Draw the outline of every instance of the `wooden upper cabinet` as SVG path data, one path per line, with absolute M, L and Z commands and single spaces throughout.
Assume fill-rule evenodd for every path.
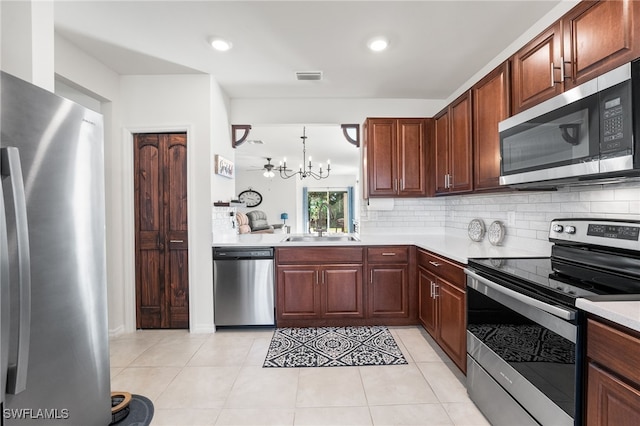
M 512 56 L 512 107 L 513 113 L 517 113 L 563 92 L 563 83 L 561 79 L 561 69 L 563 61 L 562 54 L 562 42 L 561 23 L 558 22 L 531 41 Z
M 449 194 L 465 192 L 470 192 L 473 188 L 472 163 L 472 124 L 471 93 L 469 90 L 448 106 L 447 110 L 437 115 L 435 119 L 434 170 L 435 194 Z
M 476 190 L 484 190 L 500 188 L 499 182 L 500 170 L 500 142 L 498 128 L 498 123 L 510 116 L 510 87 L 508 62 L 505 62 L 485 77 L 472 88 L 473 104 L 473 137 L 474 147 L 473 151 L 474 157 L 474 186 Z
M 452 103 L 450 110 L 450 144 L 451 154 L 449 188 L 451 193 L 468 192 L 473 189 L 472 162 L 472 113 L 471 92 L 467 92 Z
M 421 119 L 404 119 L 398 121 L 397 157 L 398 185 L 398 194 L 409 196 L 423 196 L 427 195 L 427 181 L 426 177 L 427 171 L 427 150 L 426 148 L 427 120 Z
M 448 180 L 447 175 L 449 172 L 449 113 L 449 109 L 447 108 L 435 117 L 435 132 L 433 152 L 432 156 L 434 157 L 433 172 L 434 176 L 435 190 L 437 194 L 448 192 L 447 184 Z
M 367 119 L 365 124 L 366 132 L 367 164 L 368 196 L 394 196 L 396 193 L 396 184 L 397 172 L 396 167 L 397 161 L 396 154 L 397 120 L 390 118 L 379 118 L 375 119 Z
M 423 118 L 368 118 L 365 123 L 366 175 L 368 196 L 392 197 L 401 196 L 417 197 L 428 195 L 427 186 L 427 120 Z
M 566 78 L 565 83 L 565 90 L 569 89 L 594 78 L 599 75 L 638 57 L 640 53 L 640 42 L 638 38 L 640 34 L 640 2 L 629 0 L 607 0 L 605 1 L 584 1 L 580 3 L 564 16 L 562 20 L 564 49 Z

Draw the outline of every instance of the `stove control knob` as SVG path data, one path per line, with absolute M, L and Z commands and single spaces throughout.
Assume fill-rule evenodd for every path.
M 554 224 L 552 228 L 552 231 L 559 233 L 563 232 L 564 228 L 563 225 L 558 224 Z
M 565 229 L 565 233 L 570 234 L 575 234 L 576 232 L 576 228 L 573 226 L 566 226 Z

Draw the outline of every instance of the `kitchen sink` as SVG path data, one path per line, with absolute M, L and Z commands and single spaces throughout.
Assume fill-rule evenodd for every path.
M 287 237 L 283 242 L 345 242 L 360 241 L 357 237 L 350 235 L 343 234 L 337 235 L 333 235 L 332 234 L 319 236 L 317 235 L 295 235 Z

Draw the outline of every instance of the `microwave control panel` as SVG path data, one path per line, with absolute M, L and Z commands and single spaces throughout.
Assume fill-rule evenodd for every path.
M 629 82 L 625 82 L 602 92 L 600 99 L 601 133 L 600 154 L 606 154 L 621 151 L 625 151 L 629 146 L 629 141 L 631 133 L 631 105 L 630 86 Z

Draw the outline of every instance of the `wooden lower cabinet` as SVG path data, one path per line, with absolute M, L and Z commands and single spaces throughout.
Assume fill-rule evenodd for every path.
M 424 328 L 430 335 L 435 336 L 437 335 L 438 325 L 438 308 L 437 299 L 433 296 L 434 288 L 437 278 L 423 267 L 419 266 L 418 269 L 419 291 L 419 319 Z
M 408 323 L 415 323 L 416 316 L 415 287 L 410 279 L 412 275 L 411 266 L 415 265 L 412 259 L 415 257 L 415 248 L 411 246 L 380 246 L 367 248 L 367 295 L 368 306 L 367 315 L 371 319 L 383 322 L 387 319 L 404 321 Z
M 586 413 L 586 425 L 601 425 L 629 426 L 640 424 L 640 368 L 640 333 L 617 325 L 591 318 L 587 322 Z
M 461 370 L 466 373 L 466 297 L 464 272 L 461 266 L 441 257 L 420 249 L 417 255 L 418 272 L 419 308 L 418 316 L 421 323 L 426 330 Z
M 292 319 L 320 319 L 330 317 L 343 318 L 347 317 L 360 318 L 364 317 L 362 286 L 362 265 L 312 265 L 308 266 L 289 265 L 278 267 L 277 290 L 277 306 L 278 318 L 283 320 Z
M 416 291 L 413 276 L 415 250 L 414 246 L 386 246 L 382 247 L 301 247 L 276 249 L 276 322 L 279 327 L 309 326 L 383 325 L 406 325 L 417 324 Z
M 325 265 L 320 269 L 321 282 L 320 286 L 321 294 L 321 316 L 326 317 L 351 318 L 364 318 L 362 274 L 362 265 Z
M 465 301 L 466 293 L 450 283 L 439 278 L 436 283 L 436 297 L 439 302 L 439 329 L 438 340 L 441 346 L 462 371 L 466 371 L 466 322 Z
M 370 317 L 408 317 L 409 311 L 408 265 L 381 265 L 369 266 L 369 295 L 368 300 Z
M 630 385 L 618 377 L 600 368 L 594 363 L 588 363 L 587 425 L 597 425 L 634 426 L 640 424 L 640 389 Z

